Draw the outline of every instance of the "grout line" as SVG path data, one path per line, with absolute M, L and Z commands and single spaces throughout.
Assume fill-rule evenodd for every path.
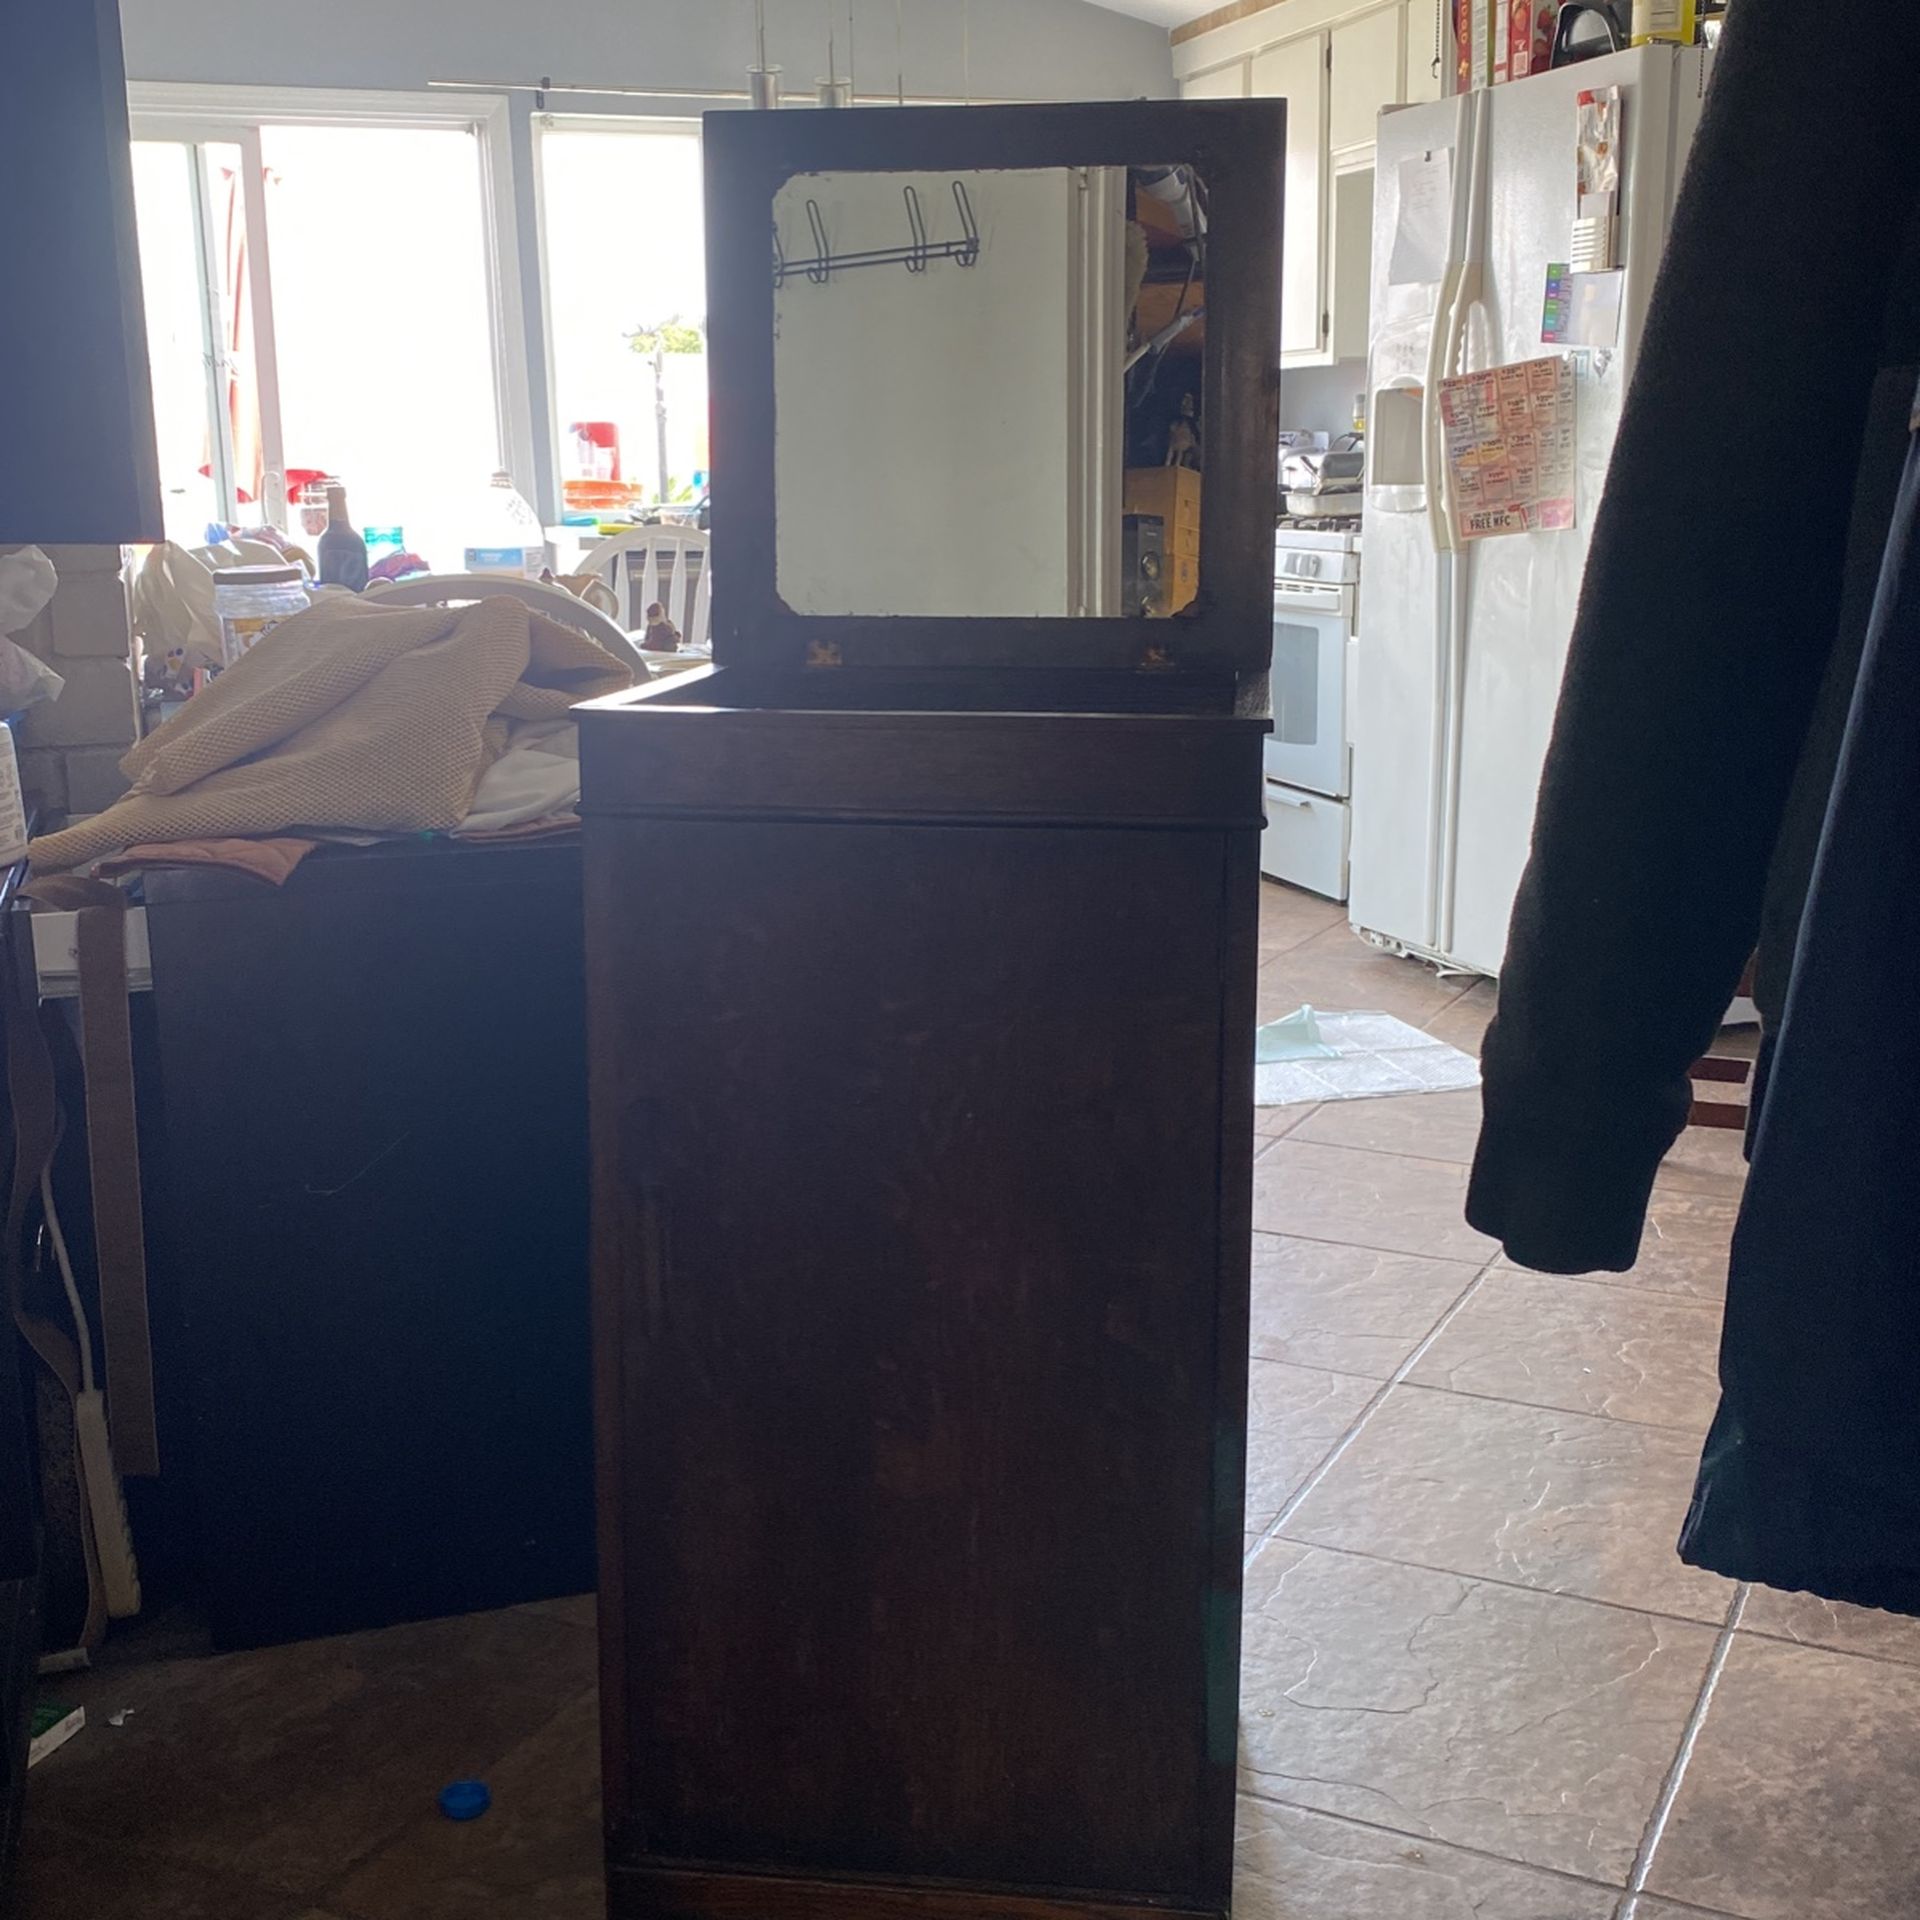
M 1595 1892 L 1612 1893 L 1620 1891 L 1616 1885 L 1557 1868 L 1522 1860 L 1462 1841 L 1395 1827 L 1354 1814 L 1328 1812 L 1326 1808 L 1263 1791 L 1244 1779 L 1238 1790 L 1242 1796 L 1265 1805 L 1282 1807 L 1308 1816 L 1403 1842 L 1409 1840 L 1509 1868 L 1520 1867 L 1532 1874 Z M 1256 1775 L 1250 1778 L 1257 1783 L 1261 1777 Z
M 1698 1743 L 1715 1692 L 1733 1646 L 1751 1589 L 1744 1583 L 1736 1587 L 1706 1669 L 1698 1695 L 1681 1736 L 1678 1747 L 1644 1831 L 1629 1879 L 1624 1912 L 1630 1915 L 1639 1895 L 1644 1894 L 1658 1848 L 1663 1839 L 1688 1767 Z
M 1494 1405 L 1519 1407 L 1578 1419 L 1632 1427 L 1645 1431 L 1680 1435 L 1697 1448 L 1703 1444 L 1706 1430 L 1703 1425 L 1662 1422 L 1502 1394 L 1475 1391 L 1429 1380 L 1409 1381 L 1405 1384 L 1415 1391 L 1438 1393 Z M 1319 1368 L 1324 1372 L 1341 1371 L 1333 1368 Z
M 1365 1155 L 1370 1158 L 1414 1162 L 1463 1174 L 1469 1171 L 1471 1162 L 1442 1158 L 1434 1155 L 1352 1145 L 1339 1142 L 1315 1141 L 1306 1143 L 1320 1150 L 1341 1154 Z M 1322 1104 L 1347 1104 L 1343 1102 L 1323 1102 Z M 1432 1091 L 1465 1091 L 1457 1089 Z M 1417 1095 L 1394 1097 L 1423 1097 Z
M 1516 1271 L 1502 1266 L 1498 1253 L 1489 1258 L 1416 1252 L 1393 1248 L 1378 1248 L 1355 1242 L 1336 1241 L 1279 1228 L 1257 1228 L 1253 1230 L 1253 1239 L 1295 1240 L 1308 1245 L 1346 1247 L 1351 1250 L 1379 1254 L 1395 1258 L 1457 1268 L 1471 1278 L 1477 1278 L 1483 1270 Z
M 1278 1132 L 1258 1136 L 1270 1142 L 1287 1137 L 1308 1120 L 1326 1103 L 1321 1101 L 1297 1102 L 1299 1110 L 1291 1121 Z M 1261 1109 L 1256 1106 L 1256 1111 L 1276 1111 L 1279 1109 Z
M 1397 1160 L 1415 1160 L 1470 1171 L 1473 1158 L 1452 1159 L 1433 1153 L 1330 1139 L 1315 1139 L 1305 1144 Z M 1673 1178 L 1663 1165 L 1655 1171 L 1654 1195 L 1726 1202 L 1738 1207 L 1746 1186 L 1742 1175 L 1726 1175 L 1726 1180 L 1739 1182 L 1737 1189 L 1673 1184 Z M 1349 1099 L 1329 1099 L 1313 1103 L 1313 1112 L 1326 1107 L 1363 1106 L 1379 1099 L 1414 1099 L 1452 1092 L 1478 1092 L 1478 1088 L 1421 1089 L 1381 1096 L 1359 1096 Z M 1683 1169 L 1682 1178 L 1720 1178 L 1706 1173 L 1692 1174 Z M 1270 1139 L 1286 1138 L 1295 1129 L 1289 1128 L 1284 1134 L 1264 1136 Z
M 1464 1267 L 1485 1265 L 1486 1270 L 1517 1273 L 1525 1277 L 1574 1280 L 1589 1285 L 1606 1286 L 1625 1293 L 1641 1295 L 1653 1301 L 1695 1305 L 1724 1313 L 1724 1302 L 1634 1281 L 1629 1274 L 1588 1273 L 1577 1275 L 1549 1275 L 1508 1263 L 1499 1249 L 1483 1263 L 1471 1257 L 1436 1252 L 1305 1233 L 1293 1227 L 1255 1227 L 1255 1233 L 1321 1245 Z M 1256 1161 L 1264 1157 L 1265 1151 L 1287 1137 L 1266 1137 L 1265 1146 L 1256 1153 Z M 1358 1152 L 1369 1151 L 1364 1149 L 1340 1148 L 1335 1151 Z M 1459 1163 L 1428 1163 L 1459 1167 Z M 1322 1145 L 1315 1141 L 1296 1144 Z
M 1494 1268 L 1500 1264 L 1498 1253 L 1489 1258 L 1411 1249 L 1403 1245 L 1395 1246 L 1302 1233 L 1292 1228 L 1256 1228 L 1255 1231 L 1323 1246 L 1331 1246 L 1413 1260 L 1432 1261 L 1474 1270 L 1477 1276 L 1481 1270 Z M 1279 1146 L 1286 1139 L 1282 1137 L 1267 1141 L 1268 1147 Z M 1662 1294 L 1663 1298 L 1682 1297 Z M 1256 1161 L 1265 1155 L 1256 1154 Z
M 1477 1270 L 1461 1292 L 1425 1336 L 1372 1395 L 1349 1426 L 1304 1481 L 1291 1494 L 1245 1556 L 1245 1565 L 1272 1539 L 1276 1537 L 1354 1441 L 1393 1388 L 1402 1383 L 1482 1283 L 1493 1265 L 1490 1261 Z
M 1468 1584 L 1496 1586 L 1514 1592 L 1598 1607 L 1637 1618 L 1655 1620 L 1711 1634 L 1720 1631 L 1711 1620 L 1558 1588 L 1531 1585 L 1506 1577 L 1396 1557 L 1357 1547 L 1333 1545 L 1301 1536 L 1277 1536 L 1282 1543 L 1332 1555 L 1359 1559 L 1374 1565 L 1424 1571 Z M 1263 1537 L 1262 1546 L 1274 1543 Z
M 1920 1659 L 1905 1659 L 1899 1656 L 1835 1646 L 1825 1642 L 1802 1639 L 1782 1630 L 1748 1626 L 1743 1623 L 1738 1631 L 1749 1640 L 1760 1640 L 1771 1644 L 1848 1660 L 1861 1660 L 1876 1666 L 1900 1668 L 1910 1674 L 1920 1669 Z

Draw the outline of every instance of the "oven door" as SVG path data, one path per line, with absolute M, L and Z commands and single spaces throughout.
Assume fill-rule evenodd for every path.
M 1271 694 L 1274 728 L 1266 747 L 1265 765 L 1268 776 L 1286 784 L 1335 797 L 1348 795 L 1350 759 L 1346 719 L 1345 650 L 1353 619 L 1353 586 L 1286 581 L 1275 586 Z

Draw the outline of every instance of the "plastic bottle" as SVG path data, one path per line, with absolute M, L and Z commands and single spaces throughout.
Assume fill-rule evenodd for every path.
M 510 474 L 497 469 L 484 496 L 476 501 L 473 520 L 465 529 L 463 569 L 471 573 L 497 573 L 537 579 L 545 566 L 545 539 L 541 524 L 529 503 L 515 490 Z
M 1697 0 L 1633 0 L 1631 40 L 1634 47 L 1662 41 L 1692 46 L 1697 34 Z
M 257 565 L 218 569 L 214 573 L 214 610 L 220 624 L 223 663 L 230 666 L 277 624 L 312 605 L 303 569 L 295 564 Z
M 328 517 L 326 527 L 318 542 L 317 556 L 320 584 L 340 586 L 354 592 L 362 591 L 368 582 L 369 560 L 367 543 L 353 527 L 348 514 L 345 489 L 337 485 L 329 485 L 326 491 Z

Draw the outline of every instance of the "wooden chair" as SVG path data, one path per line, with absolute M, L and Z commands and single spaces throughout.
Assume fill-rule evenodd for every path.
M 460 573 L 415 575 L 396 582 L 375 582 L 366 589 L 366 596 L 396 606 L 458 605 L 501 596 L 516 598 L 552 619 L 581 631 L 634 670 L 637 682 L 651 677 L 643 654 L 616 620 L 562 587 L 508 575 Z
M 635 634 L 644 629 L 647 606 L 661 604 L 680 635 L 684 649 L 704 650 L 710 645 L 710 559 L 708 534 L 696 528 L 668 526 L 636 527 L 609 537 L 583 555 L 577 570 L 606 578 L 620 600 L 622 619 Z

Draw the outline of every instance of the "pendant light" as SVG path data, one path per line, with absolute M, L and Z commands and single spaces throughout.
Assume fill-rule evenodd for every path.
M 851 68 L 852 9 L 849 5 L 849 72 L 846 78 L 841 78 L 838 72 L 835 15 L 835 0 L 826 0 L 828 62 L 826 76 L 816 81 L 818 105 L 823 108 L 843 108 L 853 105 L 854 92 Z
M 780 105 L 780 68 L 769 65 L 767 60 L 765 0 L 754 0 L 756 47 L 756 63 L 748 69 L 748 96 L 754 109 L 773 110 Z

